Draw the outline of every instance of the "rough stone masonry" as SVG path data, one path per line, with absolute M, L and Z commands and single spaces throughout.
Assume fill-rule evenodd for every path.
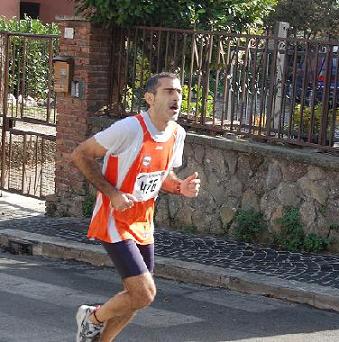
M 203 185 L 197 199 L 189 200 L 173 195 L 161 194 L 157 201 L 156 221 L 157 225 L 174 229 L 192 230 L 201 233 L 224 235 L 228 234 L 232 235 L 234 228 L 234 218 L 238 209 L 253 209 L 258 212 L 262 212 L 268 224 L 268 235 L 264 236 L 265 241 L 272 239 L 274 232 L 278 232 L 282 227 L 275 221 L 282 216 L 284 208 L 293 207 L 299 209 L 305 233 L 315 233 L 325 237 L 329 236 L 335 238 L 330 250 L 339 251 L 339 234 L 334 230 L 329 231 L 330 226 L 339 224 L 339 161 L 337 157 L 326 153 L 320 153 L 313 149 L 306 149 L 277 146 L 237 139 L 229 139 L 222 137 L 214 137 L 188 133 L 185 145 L 183 166 L 176 172 L 181 178 L 186 177 L 194 170 L 198 171 Z M 111 124 L 113 120 L 106 117 L 91 118 L 90 125 L 91 135 Z

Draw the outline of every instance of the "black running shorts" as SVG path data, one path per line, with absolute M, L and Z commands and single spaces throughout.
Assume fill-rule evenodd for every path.
M 101 242 L 103 246 L 107 252 L 120 275 L 123 279 L 128 277 L 135 276 L 148 272 L 153 273 L 154 265 L 154 244 L 145 245 L 141 245 L 137 244 L 134 240 L 124 240 L 119 242 L 113 243 L 109 243 L 102 241 Z

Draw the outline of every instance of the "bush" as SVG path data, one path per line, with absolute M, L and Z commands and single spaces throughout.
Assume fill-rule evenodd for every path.
M 305 235 L 301 221 L 299 209 L 295 208 L 285 208 L 284 212 L 282 217 L 276 220 L 277 223 L 281 225 L 281 232 L 275 236 L 275 241 L 278 246 L 289 251 L 296 251 L 303 250 L 307 252 L 319 252 L 327 249 L 330 243 L 330 239 L 321 237 L 322 236 L 312 233 Z
M 236 222 L 235 234 L 237 239 L 247 242 L 257 241 L 267 226 L 262 213 L 254 211 L 253 209 L 245 210 L 239 209 L 235 216 L 235 224 Z
M 197 84 L 191 90 L 191 97 L 189 106 L 188 107 L 189 88 L 187 85 L 183 85 L 182 94 L 183 98 L 182 103 L 181 112 L 190 115 L 197 115 L 199 118 L 202 114 L 203 102 L 204 98 L 203 89 L 197 90 Z M 209 91 L 206 101 L 206 117 L 211 118 L 213 115 L 213 93 Z
M 0 31 L 4 31 L 22 33 L 46 34 L 60 34 L 57 24 L 53 23 L 49 24 L 42 23 L 39 19 L 33 19 L 26 16 L 25 19 L 19 20 L 15 18 L 9 19 L 0 15 Z
M 310 233 L 305 237 L 304 242 L 304 250 L 307 252 L 319 252 L 327 249 L 330 243 L 330 239 L 326 238 L 324 238 L 313 233 Z
M 301 132 L 305 134 L 309 134 L 308 133 L 311 128 L 312 125 L 313 127 L 313 134 L 315 134 L 319 133 L 321 117 L 322 115 L 322 109 L 321 105 L 317 105 L 314 107 L 313 122 L 313 126 L 311 121 L 312 117 L 312 107 L 306 106 L 304 106 L 303 111 L 303 117 L 301 122 L 301 105 L 299 104 L 298 103 L 295 107 L 293 115 L 293 123 L 294 129 L 298 130 L 301 123 Z
M 294 251 L 302 249 L 305 235 L 303 229 L 301 222 L 300 214 L 298 208 L 288 208 L 285 209 L 282 217 L 276 220 L 277 223 L 281 225 L 281 231 L 276 237 L 276 243 L 281 247 L 290 251 Z

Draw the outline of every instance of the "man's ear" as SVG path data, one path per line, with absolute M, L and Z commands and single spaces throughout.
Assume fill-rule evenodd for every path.
M 153 104 L 154 100 L 154 94 L 149 92 L 146 92 L 144 96 L 145 100 L 150 107 Z

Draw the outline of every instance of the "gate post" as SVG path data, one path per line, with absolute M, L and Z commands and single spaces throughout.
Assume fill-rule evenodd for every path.
M 60 55 L 74 58 L 74 70 L 72 80 L 77 82 L 80 92 L 64 93 L 58 93 L 57 100 L 56 166 L 55 175 L 56 190 L 55 195 L 49 196 L 46 200 L 46 211 L 47 215 L 64 216 L 83 216 L 82 207 L 88 191 L 88 183 L 70 161 L 70 154 L 78 144 L 88 138 L 89 133 L 89 118 L 104 106 L 109 105 L 110 66 L 111 44 L 112 36 L 110 30 L 93 24 L 83 18 L 73 17 L 57 18 L 61 30 L 60 45 Z
M 10 44 L 9 37 L 8 33 L 4 33 L 4 61 L 3 80 L 0 81 L 4 83 L 1 86 L 0 87 L 0 92 L 3 86 L 2 93 L 2 119 L 1 146 L 1 173 L 0 177 L 1 179 L 0 183 L 1 185 L 1 189 L 5 188 L 4 187 L 5 179 L 5 174 L 7 166 L 6 163 L 6 134 L 8 102 L 8 94 L 9 60 L 9 50 Z

